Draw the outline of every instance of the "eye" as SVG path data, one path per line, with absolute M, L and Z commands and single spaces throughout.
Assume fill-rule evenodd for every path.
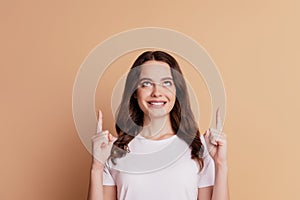
M 151 87 L 153 85 L 152 82 L 149 81 L 145 81 L 141 83 L 141 86 L 144 87 Z
M 164 86 L 172 86 L 173 84 L 173 82 L 169 80 L 165 81 L 161 84 Z

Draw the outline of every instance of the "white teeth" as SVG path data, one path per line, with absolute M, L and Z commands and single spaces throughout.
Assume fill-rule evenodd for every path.
M 150 102 L 151 105 L 163 105 L 165 103 L 163 102 Z

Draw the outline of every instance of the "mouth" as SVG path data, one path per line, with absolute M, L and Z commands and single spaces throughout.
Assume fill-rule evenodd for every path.
M 164 101 L 148 101 L 147 103 L 152 106 L 163 106 L 168 102 Z

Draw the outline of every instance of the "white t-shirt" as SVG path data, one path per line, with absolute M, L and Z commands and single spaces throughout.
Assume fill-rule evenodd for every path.
M 200 138 L 205 148 L 204 159 L 204 167 L 200 173 L 197 162 L 191 158 L 191 151 L 185 141 L 175 135 L 166 139 L 160 140 L 153 140 L 147 139 L 142 136 L 138 135 L 128 144 L 130 151 L 124 158 L 116 159 L 117 165 L 107 162 L 104 169 L 103 178 L 103 185 L 117 186 L 117 195 L 119 200 L 164 200 L 168 199 L 177 200 L 197 200 L 198 188 L 214 185 L 215 170 L 214 166 L 214 162 L 210 155 L 207 153 L 205 141 L 202 134 Z

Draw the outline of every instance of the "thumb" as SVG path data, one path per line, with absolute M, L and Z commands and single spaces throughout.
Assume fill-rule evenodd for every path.
M 208 130 L 206 130 L 204 134 L 203 134 L 205 139 L 207 139 L 208 140 L 210 135 L 210 131 Z
M 109 139 L 108 144 L 109 148 L 111 149 L 114 143 L 117 139 L 116 137 L 115 137 L 111 134 L 108 135 L 108 141 Z
M 113 143 L 118 139 L 115 137 L 111 134 L 109 134 L 108 137 L 110 143 Z
M 210 131 L 208 130 L 207 129 L 203 135 L 204 135 L 204 138 L 206 145 L 209 145 L 209 143 Z

